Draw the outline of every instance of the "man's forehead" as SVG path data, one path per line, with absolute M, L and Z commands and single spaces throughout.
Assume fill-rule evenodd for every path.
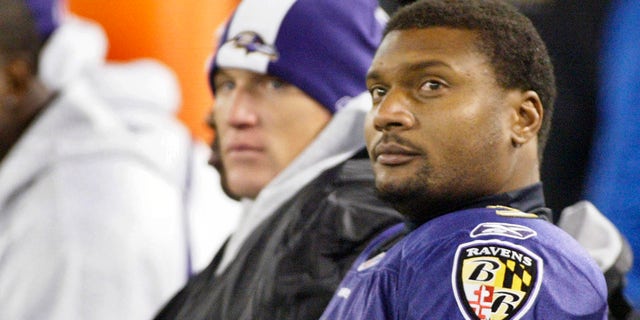
M 412 70 L 430 68 L 449 68 L 454 69 L 459 65 L 463 65 L 472 62 L 487 61 L 487 57 L 476 48 L 476 33 L 470 30 L 438 27 L 431 28 L 399 30 L 395 30 L 387 34 L 375 55 L 371 66 L 369 70 L 368 77 L 376 76 L 381 70 Z
M 477 44 L 478 36 L 477 32 L 473 30 L 445 27 L 429 27 L 429 28 L 397 30 L 389 32 L 383 39 L 376 53 L 376 57 L 392 52 L 396 55 L 398 51 L 409 55 L 414 54 L 422 54 L 426 53 L 435 54 L 439 53 L 448 54 L 457 51 L 477 51 Z

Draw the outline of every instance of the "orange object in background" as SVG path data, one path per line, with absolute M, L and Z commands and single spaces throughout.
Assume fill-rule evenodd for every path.
M 194 136 L 208 142 L 214 134 L 206 127 L 204 119 L 214 102 L 208 86 L 206 71 L 206 64 L 217 42 L 216 32 L 241 0 L 66 0 L 69 10 L 78 15 L 97 21 L 105 28 L 110 43 L 108 59 L 119 61 L 147 57 L 155 58 L 163 62 L 173 69 L 179 80 L 182 92 L 182 104 L 178 116 L 190 129 Z

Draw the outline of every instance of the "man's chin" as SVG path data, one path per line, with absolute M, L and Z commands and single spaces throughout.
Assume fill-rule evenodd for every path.
M 425 165 L 418 170 L 410 173 L 404 172 L 394 172 L 395 174 L 385 171 L 376 170 L 376 190 L 378 197 L 392 205 L 396 210 L 409 219 L 419 216 L 424 215 L 425 205 L 429 204 L 430 187 L 428 182 L 430 176 L 428 167 Z
M 260 192 L 266 184 L 263 180 L 255 179 L 255 177 L 251 177 L 243 175 L 238 175 L 228 174 L 224 182 L 224 186 L 228 191 L 232 195 L 237 198 L 244 198 L 255 199 Z
M 379 198 L 387 202 L 392 205 L 395 209 L 404 215 L 409 214 L 415 213 L 415 203 L 420 199 L 421 195 L 410 189 L 405 186 L 399 185 L 376 185 L 376 192 Z
M 379 198 L 387 202 L 408 220 L 417 224 L 421 224 L 427 221 L 450 211 L 452 203 L 449 201 L 431 193 L 427 189 L 423 188 L 411 187 L 409 184 L 393 187 L 381 185 L 377 186 L 376 191 Z

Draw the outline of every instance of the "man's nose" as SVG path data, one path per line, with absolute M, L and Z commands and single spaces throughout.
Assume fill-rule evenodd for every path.
M 229 125 L 235 127 L 242 127 L 255 126 L 258 122 L 259 119 L 256 107 L 258 103 L 253 95 L 245 89 L 238 89 L 233 94 L 231 98 L 227 102 L 228 106 L 227 120 Z
M 410 105 L 409 99 L 401 92 L 395 90 L 391 90 L 370 110 L 373 114 L 373 122 L 375 129 L 379 131 L 400 130 L 404 130 L 411 127 L 415 124 L 415 118 L 409 107 Z

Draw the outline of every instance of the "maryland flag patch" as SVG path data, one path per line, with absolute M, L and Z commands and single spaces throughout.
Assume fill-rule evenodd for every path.
M 487 319 L 496 320 L 519 319 L 530 309 L 538 294 L 543 274 L 543 261 L 536 255 L 524 247 L 507 242 L 495 240 L 475 241 L 463 244 L 458 247 L 455 257 L 452 278 L 452 282 L 457 303 L 460 310 L 466 319 Z

